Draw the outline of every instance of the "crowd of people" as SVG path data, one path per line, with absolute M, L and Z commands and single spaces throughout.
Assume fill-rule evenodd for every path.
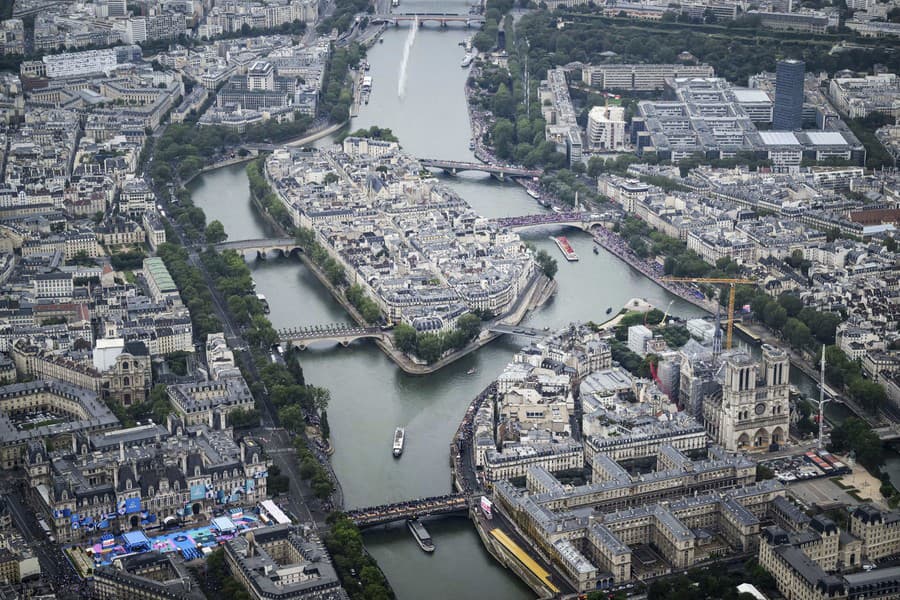
M 495 391 L 495 384 L 491 384 L 488 388 L 481 392 L 473 401 L 467 410 L 458 428 L 451 446 L 451 457 L 453 462 L 457 485 L 466 496 L 470 496 L 484 489 L 485 485 L 483 474 L 476 471 L 472 462 L 472 447 L 474 432 L 474 418 L 484 403 Z
M 710 303 L 701 292 L 683 283 L 662 280 L 666 275 L 662 265 L 654 261 L 649 261 L 636 255 L 627 242 L 615 233 L 604 228 L 597 227 L 594 232 L 594 238 L 596 242 L 617 256 L 668 291 L 693 304 L 700 306 L 705 309 L 710 309 Z
M 423 511 L 427 512 L 429 508 L 440 510 L 449 505 L 453 506 L 457 505 L 462 506 L 466 504 L 467 498 L 454 494 L 445 494 L 445 495 L 414 499 L 391 504 L 384 504 L 359 510 L 349 511 L 346 515 L 357 522 L 363 522 L 370 519 L 378 519 L 383 516 L 392 515 L 404 515 L 412 511 L 419 512 Z

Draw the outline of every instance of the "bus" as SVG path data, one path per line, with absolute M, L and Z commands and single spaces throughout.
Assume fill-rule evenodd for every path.
M 44 519 L 41 518 L 37 520 L 40 527 L 50 542 L 53 543 L 56 541 L 51 529 Z

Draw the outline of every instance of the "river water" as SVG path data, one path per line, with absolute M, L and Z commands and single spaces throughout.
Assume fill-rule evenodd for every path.
M 300 358 L 308 382 L 330 388 L 333 397 L 328 411 L 335 451 L 332 461 L 343 488 L 347 509 L 450 492 L 449 442 L 469 402 L 500 370 L 521 344 L 507 336 L 431 376 L 415 377 L 405 375 L 373 345 L 364 341 L 347 348 L 310 348 Z M 461 28 L 440 30 L 434 27 L 421 29 L 410 52 L 405 93 L 398 98 L 398 77 L 407 29 L 389 30 L 368 55 L 374 84 L 370 102 L 353 122 L 351 129 L 373 125 L 392 128 L 406 151 L 418 157 L 474 160 L 468 146 L 470 135 L 463 87 L 467 72 L 458 65 L 465 51 L 457 44 L 472 33 Z M 438 549 L 432 556 L 421 552 L 404 527 L 396 527 L 366 532 L 366 546 L 379 562 L 401 600 L 429 597 L 516 600 L 535 597 L 528 588 L 487 554 L 467 519 L 436 521 L 428 525 Z M 544 228 L 523 232 L 523 237 L 559 257 L 558 295 L 524 322 L 534 327 L 558 327 L 574 321 L 605 320 L 608 306 L 617 311 L 629 298 L 642 297 L 664 310 L 673 299 L 672 313 L 684 316 L 699 314 L 698 309 L 678 300 L 605 251 L 594 256 L 589 235 L 571 230 L 565 232 L 582 260 L 566 263 L 548 237 L 560 229 Z M 276 328 L 351 321 L 318 282 L 296 259 L 271 259 L 251 264 L 258 291 L 266 295 L 271 307 L 270 317 Z M 220 219 L 231 240 L 260 238 L 272 234 L 250 206 L 248 183 L 241 164 L 206 173 L 191 184 L 193 198 L 210 220 Z M 490 217 L 530 214 L 543 210 L 517 185 L 497 182 L 485 176 L 467 175 L 445 181 L 480 213 Z M 456 2 L 403 2 L 400 11 L 467 12 L 467 4 Z M 391 457 L 392 434 L 397 425 L 407 428 L 407 444 L 401 460 Z M 797 383 L 807 392 L 812 392 L 808 379 Z

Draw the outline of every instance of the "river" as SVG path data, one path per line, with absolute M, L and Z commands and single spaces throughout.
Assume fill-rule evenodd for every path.
M 446 493 L 450 488 L 448 444 L 469 402 L 501 369 L 523 341 L 505 337 L 433 375 L 418 377 L 405 375 L 373 345 L 364 341 L 345 348 L 310 348 L 300 358 L 308 382 L 329 388 L 333 396 L 328 411 L 335 451 L 332 461 L 343 488 L 347 508 Z M 373 125 L 392 128 L 405 150 L 419 157 L 474 160 L 468 146 L 470 135 L 463 87 L 467 71 L 459 66 L 464 50 L 457 44 L 472 33 L 460 28 L 421 29 L 410 54 L 405 95 L 398 97 L 399 66 L 408 29 L 387 30 L 383 42 L 372 47 L 368 58 L 374 83 L 370 103 L 362 108 L 351 129 Z M 396 527 L 366 532 L 366 546 L 379 562 L 401 600 L 429 597 L 516 600 L 535 597 L 528 588 L 487 554 L 467 519 L 437 521 L 428 525 L 438 549 L 432 556 L 420 551 L 405 528 Z M 675 298 L 605 251 L 593 255 L 591 237 L 581 232 L 565 232 L 582 260 L 568 264 L 547 236 L 560 230 L 546 227 L 523 234 L 525 238 L 559 258 L 558 295 L 524 322 L 535 327 L 559 327 L 574 321 L 605 320 L 608 306 L 617 311 L 629 298 L 642 297 L 664 310 L 672 300 L 671 312 L 684 316 L 699 314 L 699 310 Z M 258 290 L 267 296 L 271 309 L 270 317 L 276 328 L 351 321 L 317 281 L 296 259 L 272 259 L 251 264 Z M 261 238 L 272 234 L 251 207 L 244 167 L 238 164 L 199 176 L 190 186 L 195 203 L 206 211 L 207 220 L 219 219 L 232 240 Z M 485 176 L 467 176 L 445 180 L 482 215 L 493 217 L 536 213 L 541 208 L 517 185 L 499 183 Z M 467 12 L 467 4 L 455 2 L 437 4 L 405 1 L 400 11 Z M 401 460 L 391 458 L 392 435 L 396 425 L 407 428 L 407 445 Z

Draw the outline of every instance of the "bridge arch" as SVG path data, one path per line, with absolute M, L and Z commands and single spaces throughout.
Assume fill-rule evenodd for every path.
M 304 250 L 299 246 L 293 247 L 280 247 L 258 248 L 252 248 L 241 251 L 239 251 L 242 255 L 246 262 L 252 262 L 258 260 L 267 260 L 271 258 L 279 258 L 292 257 Z
M 330 344 L 348 348 L 354 341 L 367 339 L 384 340 L 386 335 L 379 327 L 365 327 L 343 324 L 335 324 L 333 325 L 318 325 L 279 330 L 278 334 L 281 342 L 301 351 L 305 350 L 312 345 L 325 345 Z
M 219 252 L 223 252 L 229 250 L 233 250 L 245 257 L 250 256 L 263 257 L 271 253 L 280 253 L 280 255 L 291 255 L 296 252 L 303 252 L 303 247 L 292 238 L 270 238 L 266 239 L 259 239 L 223 242 L 215 245 L 215 249 Z

